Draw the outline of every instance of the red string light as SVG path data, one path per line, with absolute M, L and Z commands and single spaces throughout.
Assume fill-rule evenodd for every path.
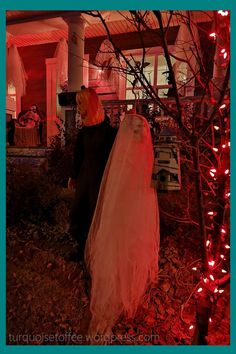
M 219 14 L 224 17 L 227 16 L 228 16 L 229 12 L 227 11 L 219 10 L 218 13 Z
M 221 110 L 225 108 L 226 108 L 226 104 L 222 104 L 219 108 Z
M 214 267 L 215 263 L 215 261 L 213 259 L 212 261 L 208 261 L 209 266 Z
M 206 243 L 206 247 L 209 247 L 211 242 L 209 241 L 211 240 L 207 240 Z
M 209 36 L 215 39 L 216 39 L 216 33 L 214 32 L 212 32 Z
M 228 105 L 226 101 L 227 97 L 225 99 L 218 109 L 218 115 L 219 122 L 215 120 L 212 128 L 214 133 L 219 131 L 222 133 L 222 138 L 216 133 L 216 139 L 213 135 L 211 150 L 215 152 L 214 157 L 218 160 L 215 166 L 210 167 L 206 173 L 208 172 L 209 184 L 213 190 L 219 188 L 218 179 L 223 173 L 225 176 L 225 190 L 223 192 L 224 197 L 229 199 L 230 195 L 228 184 L 228 178 L 230 175 L 230 170 L 227 164 L 222 169 L 221 160 L 227 162 L 230 145 L 229 139 L 227 138 L 230 131 L 228 123 L 229 117 L 225 117 L 228 111 L 227 109 Z M 224 290 L 218 288 L 219 284 L 219 272 L 226 275 L 228 271 L 225 269 L 221 269 L 225 266 L 220 267 L 226 259 L 224 253 L 215 255 L 216 254 L 211 253 L 214 248 L 212 244 L 213 235 L 209 234 L 207 238 L 206 245 L 208 261 L 208 272 L 202 280 L 202 287 L 199 287 L 196 292 L 199 293 L 203 292 L 209 295 L 211 301 L 213 302 L 217 299 L 219 294 L 223 294 Z M 229 244 L 225 244 L 228 231 L 227 226 L 221 223 L 219 224 L 218 220 L 214 220 L 214 218 L 217 214 L 217 212 L 214 208 L 214 204 L 210 201 L 208 205 L 211 206 L 206 212 L 208 225 L 208 228 L 214 231 L 216 224 L 218 233 L 216 236 L 220 237 L 221 245 L 225 250 L 225 254 L 230 248 Z M 219 33 L 221 41 L 218 45 L 220 46 L 220 57 L 224 67 L 230 56 L 228 45 L 223 44 L 223 38 L 222 33 L 214 32 L 212 31 L 208 36 L 215 41 Z M 229 15 L 229 11 L 219 10 L 218 15 L 225 17 Z M 211 102 L 215 103 L 214 97 L 210 97 Z M 197 270 L 197 267 L 193 267 L 192 270 Z M 212 318 L 209 318 L 209 322 L 212 322 Z M 218 144 L 218 139 L 223 139 L 219 142 Z M 226 205 L 229 200 L 225 200 Z M 192 324 L 189 328 L 194 328 Z

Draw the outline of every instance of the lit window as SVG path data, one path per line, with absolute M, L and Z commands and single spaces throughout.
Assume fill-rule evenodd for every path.
M 14 86 L 11 84 L 8 85 L 7 95 L 10 96 L 16 101 L 16 90 L 15 86 Z
M 132 92 L 133 84 L 134 80 L 134 76 L 128 74 L 126 78 L 126 99 L 135 99 L 135 95 L 138 100 L 143 98 L 142 86 L 138 82 L 136 86 L 135 84 L 135 88 L 134 90 L 135 94 Z M 143 68 L 143 72 L 146 78 L 151 85 L 154 85 L 154 72 L 155 56 L 153 55 L 151 56 L 146 56 L 144 62 Z M 138 71 L 139 69 L 142 65 L 142 56 L 134 56 L 134 59 L 131 59 L 130 62 L 133 68 L 134 67 Z

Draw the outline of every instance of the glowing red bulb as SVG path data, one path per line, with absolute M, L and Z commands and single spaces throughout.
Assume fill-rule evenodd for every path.
M 221 228 L 221 233 L 222 233 L 226 234 L 226 230 L 223 228 Z
M 220 270 L 222 271 L 222 273 L 226 274 L 228 272 L 224 269 Z
M 222 146 L 223 150 L 226 146 L 224 143 Z
M 190 325 L 189 330 L 191 330 L 195 327 L 193 325 Z
M 218 13 L 219 14 L 224 17 L 224 16 L 228 16 L 229 12 L 227 11 L 219 10 Z
M 226 106 L 226 104 L 222 104 L 219 108 L 220 109 L 224 109 Z
M 225 245 L 226 250 L 227 249 L 230 249 L 230 246 L 229 245 Z
M 196 271 L 197 269 L 197 267 L 193 267 L 192 270 Z
M 218 291 L 220 292 L 218 293 L 223 293 L 225 291 L 222 289 Z
M 215 131 L 216 130 L 219 130 L 220 129 L 219 126 L 214 126 Z
M 215 212 L 212 211 L 208 212 L 208 215 L 214 215 L 214 213 Z
M 214 291 L 214 293 L 217 293 L 218 292 L 218 288 L 215 288 Z
M 224 59 L 226 59 L 228 54 L 227 53 L 226 51 L 223 55 Z
M 213 147 L 215 148 L 212 149 L 216 152 L 218 152 L 218 148 Z
M 200 287 L 197 291 L 199 293 L 203 291 L 204 290 Z
M 216 34 L 217 33 L 213 32 L 208 36 L 213 38 L 216 39 Z
M 212 321 L 212 319 L 210 317 L 209 320 L 210 324 Z
M 221 52 L 222 54 L 226 52 L 226 49 L 222 49 Z
M 206 243 L 206 247 L 209 247 L 211 242 L 209 241 L 211 240 L 207 240 Z
M 212 275 L 210 275 L 210 278 L 213 282 L 214 280 L 214 276 Z
M 215 265 L 215 261 L 213 260 L 208 262 L 209 266 L 213 267 Z
M 225 172 L 226 175 L 229 174 L 229 169 L 226 169 Z

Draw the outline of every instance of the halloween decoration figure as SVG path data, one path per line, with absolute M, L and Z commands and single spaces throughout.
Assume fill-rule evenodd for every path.
M 37 106 L 33 104 L 25 114 L 20 116 L 19 120 L 19 124 L 24 127 L 29 128 L 39 128 L 40 118 L 39 112 Z
M 151 180 L 153 164 L 153 149 L 149 125 L 145 118 L 136 114 L 127 114 L 121 124 L 104 172 L 97 203 L 86 246 L 86 262 L 92 279 L 91 298 L 90 308 L 92 316 L 89 328 L 90 335 L 104 335 L 107 339 L 120 315 L 124 315 L 129 318 L 133 318 L 147 288 L 151 283 L 157 281 L 159 240 L 159 216 L 156 190 L 151 187 Z
M 37 133 L 38 137 L 37 139 L 39 145 L 42 145 L 43 137 L 43 127 L 45 120 L 37 105 L 33 103 L 27 111 L 21 111 L 18 116 L 18 121 L 16 124 L 16 126 L 32 129 L 33 128 L 37 129 Z
M 79 131 L 75 145 L 73 162 L 74 166 L 73 176 L 69 181 L 69 188 L 75 187 L 75 194 L 70 213 L 70 233 L 77 241 L 79 246 L 77 251 L 70 256 L 71 260 L 84 260 L 84 250 L 87 237 L 95 208 L 99 191 L 100 184 L 108 157 L 116 135 L 116 130 L 110 126 L 108 121 L 104 119 L 105 115 L 102 106 L 96 93 L 92 88 L 83 88 L 77 95 L 78 108 L 82 116 L 83 126 Z

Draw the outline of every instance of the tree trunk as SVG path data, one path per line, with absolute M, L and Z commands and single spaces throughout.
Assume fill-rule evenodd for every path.
M 191 345 L 207 345 L 207 342 L 206 337 L 208 334 L 208 329 L 209 319 L 211 315 L 212 311 L 212 304 L 207 294 L 203 294 L 197 299 L 196 306 L 196 325 L 195 330 L 192 341 Z
M 204 206 L 203 197 L 201 175 L 199 159 L 199 142 L 197 136 L 193 136 L 192 141 L 192 149 L 194 168 L 196 174 L 195 185 L 198 209 L 198 217 L 199 221 L 201 246 L 202 264 L 202 269 L 203 273 L 208 271 L 208 263 L 206 245 L 206 235 Z M 208 325 L 211 312 L 212 305 L 208 297 L 208 295 L 203 293 L 198 295 L 196 306 L 196 324 L 195 331 L 192 342 L 192 345 L 207 345 L 206 337 L 208 334 Z
M 197 199 L 198 213 L 199 225 L 200 229 L 201 251 L 202 258 L 203 264 L 203 272 L 206 272 L 208 269 L 208 264 L 206 246 L 206 240 L 207 242 L 206 234 L 205 221 L 204 204 L 202 188 L 201 173 L 200 169 L 199 154 L 199 142 L 197 136 L 193 136 L 192 140 L 192 144 L 193 148 L 192 149 L 193 159 L 194 169 L 196 174 L 195 185 L 196 195 Z

